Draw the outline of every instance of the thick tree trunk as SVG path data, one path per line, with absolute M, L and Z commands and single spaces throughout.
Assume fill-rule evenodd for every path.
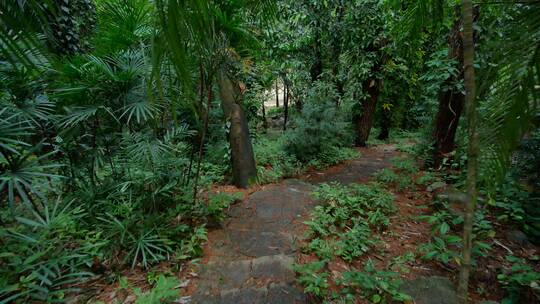
M 453 151 L 455 147 L 455 135 L 464 105 L 464 95 L 456 88 L 440 92 L 439 97 L 439 102 L 434 129 L 432 136 L 434 142 L 433 151 L 433 166 L 438 167 L 443 158 L 449 153 Z M 463 79 L 463 46 L 460 32 L 462 24 L 460 17 L 454 24 L 449 39 L 449 59 L 453 59 L 458 61 L 458 74 L 451 76 L 444 82 L 444 87 L 455 87 L 456 83 Z
M 468 139 L 469 137 L 468 148 L 467 179 L 467 199 L 465 203 L 463 243 L 462 260 L 459 277 L 458 296 L 460 303 L 465 304 L 468 302 L 468 286 L 471 267 L 471 256 L 473 244 L 473 226 L 477 197 L 477 188 L 478 146 L 479 142 L 477 133 L 476 92 L 474 61 L 473 17 L 473 10 L 472 1 L 468 0 L 463 0 L 462 4 L 463 26 L 464 71 L 464 81 L 466 94 L 465 99 L 467 111 Z
M 364 91 L 369 95 L 361 101 L 361 108 L 362 114 L 354 118 L 354 122 L 356 129 L 356 145 L 361 147 L 366 146 L 367 141 L 373 124 L 375 111 L 378 98 L 380 91 L 380 81 L 373 79 L 369 79 L 364 82 L 363 87 Z
M 219 77 L 219 82 L 221 105 L 226 118 L 230 123 L 229 141 L 231 150 L 231 154 L 233 181 L 234 185 L 240 188 L 246 188 L 257 181 L 257 173 L 253 150 L 247 122 L 244 112 L 241 107 L 237 102 L 241 95 L 238 85 L 234 85 L 232 81 L 222 73 Z

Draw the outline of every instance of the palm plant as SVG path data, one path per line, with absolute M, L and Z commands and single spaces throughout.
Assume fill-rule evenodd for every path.
M 195 66 L 190 66 L 187 62 L 199 62 L 201 74 L 205 76 L 206 91 L 211 91 L 214 78 L 218 79 L 223 110 L 226 117 L 230 122 L 230 142 L 232 154 L 233 180 L 237 186 L 246 187 L 256 179 L 256 170 L 252 147 L 245 117 L 242 109 L 237 103 L 241 95 L 239 91 L 238 84 L 231 75 L 233 65 L 254 41 L 248 27 L 248 12 L 260 13 L 263 9 L 272 7 L 271 1 L 256 1 L 240 0 L 223 3 L 212 1 L 193 0 L 182 2 L 160 0 L 156 2 L 160 26 L 159 45 L 155 44 L 155 52 L 157 60 L 155 64 L 155 75 L 160 73 L 163 60 L 167 58 L 173 66 L 178 78 L 182 83 L 187 95 L 191 95 L 192 72 Z M 205 137 L 210 102 L 209 98 L 207 107 L 204 111 L 204 127 L 201 133 L 200 158 L 202 155 L 202 147 Z M 198 54 L 199 58 L 190 58 L 191 48 Z M 274 10 L 266 10 L 267 14 Z M 201 99 L 203 95 L 203 89 L 201 89 Z

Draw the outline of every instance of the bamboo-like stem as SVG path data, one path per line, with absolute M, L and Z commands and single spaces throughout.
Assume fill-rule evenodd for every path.
M 468 286 L 471 267 L 471 256 L 473 241 L 473 230 L 474 213 L 476 206 L 477 194 L 478 140 L 477 127 L 476 98 L 476 91 L 474 61 L 473 19 L 473 6 L 471 0 L 462 0 L 463 29 L 464 65 L 464 81 L 466 94 L 465 101 L 467 113 L 468 135 L 469 140 L 468 145 L 467 186 L 467 199 L 465 204 L 462 259 L 459 277 L 458 298 L 460 303 L 465 304 L 468 302 Z

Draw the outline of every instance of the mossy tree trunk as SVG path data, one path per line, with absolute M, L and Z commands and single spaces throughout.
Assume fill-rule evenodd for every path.
M 462 5 L 463 31 L 464 67 L 465 101 L 467 113 L 468 136 L 469 140 L 468 144 L 467 185 L 467 198 L 465 204 L 464 221 L 463 242 L 462 259 L 459 277 L 458 296 L 460 303 L 465 304 L 468 302 L 468 286 L 471 267 L 471 257 L 473 242 L 473 231 L 474 214 L 476 206 L 477 196 L 478 142 L 477 126 L 476 99 L 476 91 L 474 61 L 473 17 L 473 8 L 471 0 L 463 0 Z
M 231 152 L 232 172 L 234 185 L 240 188 L 246 188 L 257 181 L 257 173 L 253 149 L 249 132 L 248 124 L 243 109 L 237 102 L 242 98 L 242 94 L 237 83 L 233 83 L 233 81 L 222 72 L 218 77 L 219 88 L 221 101 L 221 106 L 226 118 L 230 122 L 229 139 Z

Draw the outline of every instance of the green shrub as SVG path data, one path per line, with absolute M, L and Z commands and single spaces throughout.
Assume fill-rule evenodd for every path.
M 351 262 L 367 253 L 378 242 L 374 232 L 385 228 L 389 223 L 389 215 L 396 211 L 393 195 L 382 188 L 380 184 L 374 183 L 363 185 L 342 186 L 334 182 L 334 184 L 323 184 L 312 194 L 322 204 L 316 207 L 311 215 L 311 220 L 304 222 L 309 227 L 308 234 L 311 239 L 304 251 L 315 253 L 321 261 L 305 265 L 297 266 L 297 271 L 301 274 L 298 281 L 306 287 L 306 291 L 318 297 L 327 297 L 327 282 L 328 274 L 321 271 L 327 261 L 331 261 L 338 257 L 347 262 Z M 349 291 L 354 292 L 350 288 L 353 284 L 353 273 L 350 280 L 345 284 Z M 380 292 L 385 293 L 393 293 L 389 289 Z M 376 275 L 385 276 L 386 274 L 377 272 Z
M 375 179 L 379 182 L 384 183 L 391 184 L 395 183 L 398 179 L 398 175 L 392 170 L 387 168 L 383 168 L 375 173 Z
M 285 148 L 286 151 L 304 163 L 317 159 L 323 153 L 335 147 L 352 146 L 353 138 L 349 121 L 345 119 L 344 115 L 337 110 L 335 104 L 336 93 L 334 88 L 330 85 L 322 82 L 316 82 L 309 93 L 308 99 L 305 103 L 301 115 L 297 116 L 292 122 L 293 128 L 287 132 Z
M 533 303 L 540 300 L 540 272 L 536 271 L 522 259 L 512 256 L 507 256 L 506 260 L 512 263 L 512 266 L 509 273 L 502 273 L 497 276 L 497 278 L 507 292 L 506 296 L 501 303 L 506 304 Z
M 120 277 L 120 289 L 126 290 L 130 290 L 134 293 L 136 297 L 135 304 L 149 304 L 172 303 L 180 297 L 180 294 L 177 287 L 181 282 L 175 277 L 169 276 L 165 276 L 161 274 L 154 278 L 154 283 L 151 289 L 145 292 L 142 291 L 141 288 L 137 288 L 131 287 L 126 277 Z
M 284 145 L 284 139 L 282 135 L 276 138 L 261 137 L 256 140 L 254 144 L 254 149 L 258 170 L 259 183 L 265 183 L 276 182 L 284 178 L 294 176 L 299 174 L 303 171 L 304 167 L 293 155 L 289 155 L 285 150 Z
M 0 230 L 0 293 L 0 301 L 4 303 L 17 302 L 24 302 L 28 299 L 39 301 L 62 301 L 70 290 L 67 284 L 80 283 L 94 276 L 89 270 L 94 258 L 108 242 L 101 240 L 99 233 L 87 230 L 85 226 L 81 225 L 86 213 L 82 208 L 73 206 L 72 202 L 66 203 L 59 199 L 54 205 L 44 207 L 41 215 L 35 212 L 29 217 L 17 217 L 17 223 L 11 223 L 11 227 Z
M 308 263 L 300 265 L 295 265 L 294 269 L 298 274 L 298 282 L 304 286 L 304 291 L 317 297 L 322 298 L 327 294 L 329 286 L 328 281 L 329 273 L 322 271 L 325 266 L 325 262 L 321 261 L 322 262 L 316 262 Z
M 209 195 L 208 202 L 206 208 L 206 212 L 208 217 L 212 218 L 219 221 L 223 220 L 225 216 L 224 210 L 228 208 L 231 204 L 243 198 L 243 194 L 240 192 L 231 193 L 227 193 L 221 192 L 223 193 L 217 193 Z
M 399 292 L 399 288 L 402 282 L 399 277 L 398 273 L 387 271 L 380 271 L 376 269 L 372 261 L 368 260 L 364 267 L 364 271 L 348 271 L 343 273 L 343 277 L 339 282 L 340 285 L 344 287 L 342 291 L 343 297 L 348 300 L 354 300 L 357 294 L 373 303 L 394 303 L 394 301 L 399 301 L 401 302 L 412 299 L 408 296 Z

